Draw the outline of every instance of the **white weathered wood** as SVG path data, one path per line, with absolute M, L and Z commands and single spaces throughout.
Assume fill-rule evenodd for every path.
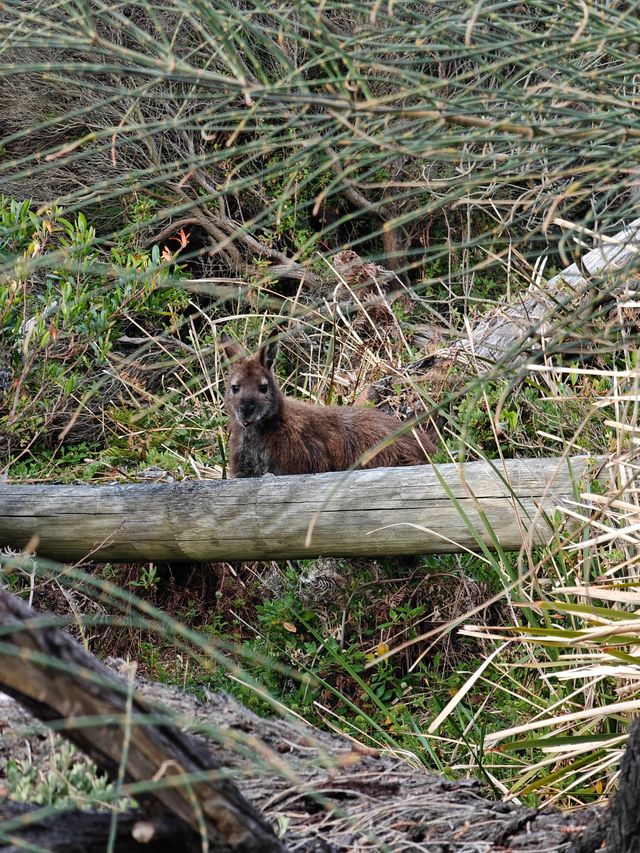
M 218 481 L 185 481 L 177 483 L 98 486 L 80 485 L 0 485 L 0 546 L 22 548 L 37 535 L 39 555 L 73 561 L 92 552 L 96 558 L 120 560 L 234 560 L 357 555 L 377 556 L 479 550 L 472 528 L 490 546 L 489 526 L 505 550 L 519 550 L 530 528 L 536 543 L 544 542 L 550 534 L 543 513 L 552 512 L 563 496 L 573 496 L 575 483 L 587 479 L 594 466 L 586 457 L 575 457 L 566 462 L 555 459 L 529 459 L 400 468 L 385 468 L 325 474 Z
M 491 368 L 493 364 L 509 355 L 512 364 L 526 360 L 528 353 L 527 343 L 531 344 L 535 335 L 548 334 L 554 320 L 593 297 L 585 273 L 596 278 L 629 270 L 640 261 L 640 218 L 633 221 L 612 238 L 601 237 L 601 244 L 582 257 L 581 268 L 575 263 L 545 282 L 532 284 L 513 304 L 501 306 L 485 315 L 473 328 L 468 337 L 462 338 L 417 363 L 422 366 L 433 361 L 454 361 L 473 364 L 480 373 Z M 613 286 L 612 291 L 619 291 L 627 284 L 624 277 L 619 287 Z M 514 356 L 517 343 L 524 350 L 520 355 Z M 533 341 L 534 350 L 540 343 Z

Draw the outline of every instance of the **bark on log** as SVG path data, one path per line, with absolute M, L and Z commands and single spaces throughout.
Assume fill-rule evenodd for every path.
M 476 781 L 450 781 L 430 775 L 389 754 L 359 747 L 345 738 L 319 732 L 297 722 L 259 718 L 226 695 L 218 694 L 203 701 L 165 685 L 142 685 L 147 699 L 168 721 L 172 712 L 213 734 L 217 766 L 226 767 L 253 806 L 287 827 L 284 843 L 297 853 L 344 853 L 355 850 L 422 851 L 426 853 L 460 853 L 464 851 L 531 853 L 542 851 L 569 853 L 572 841 L 597 825 L 598 811 L 588 810 L 566 814 L 489 801 L 481 796 L 481 786 Z M 101 715 L 122 718 L 127 688 L 73 640 L 58 629 L 41 627 L 37 615 L 2 591 L 0 617 L 5 628 L 0 647 L 0 689 L 8 690 L 32 712 L 45 721 L 68 715 L 66 735 L 111 773 L 117 765 L 122 738 L 122 726 L 108 727 L 104 718 L 94 729 L 74 728 L 73 717 Z M 205 754 L 205 747 L 166 723 L 134 726 L 127 765 L 128 778 L 137 778 L 138 732 L 151 744 L 149 755 L 157 766 L 166 745 L 168 760 L 174 760 L 178 744 L 184 751 L 178 760 L 185 769 L 193 768 L 193 757 Z M 91 819 L 76 812 L 64 811 L 64 824 L 28 823 L 11 829 L 15 842 L 0 840 L 12 850 L 29 838 L 46 847 L 47 839 L 55 839 L 58 853 L 105 849 L 97 844 L 79 849 L 76 832 L 95 832 L 101 818 Z M 193 784 L 209 826 L 211 809 L 224 809 L 231 802 L 231 824 L 221 827 L 216 820 L 218 830 L 237 826 L 239 795 L 216 782 Z M 183 842 L 172 836 L 173 822 L 159 821 L 158 850 L 170 849 L 164 839 L 173 837 L 173 851 L 192 849 L 193 834 Z M 153 792 L 158 810 L 165 813 L 174 807 L 166 790 Z M 123 818 L 122 843 L 132 844 L 129 835 L 140 815 L 130 814 Z M 272 836 L 263 833 L 261 845 L 251 849 L 265 851 L 278 849 Z M 15 806 L 0 803 L 0 818 L 15 818 Z M 146 707 L 136 695 L 133 712 L 143 715 Z M 172 797 L 180 796 L 180 788 L 168 789 Z M 258 821 L 252 808 L 249 815 L 254 827 Z M 189 802 L 187 822 L 195 811 Z M 155 741 L 155 733 L 162 733 L 162 742 Z M 250 807 L 242 805 L 243 820 Z M 166 710 L 158 710 L 157 702 L 162 701 Z M 15 743 L 7 746 L 15 756 Z M 5 746 L 0 741 L 0 759 Z
M 24 853 L 29 845 L 49 853 L 95 853 L 106 850 L 110 833 L 111 813 L 90 811 L 85 812 L 69 809 L 62 810 L 49 817 L 38 817 L 39 807 L 0 799 L 0 852 L 5 853 Z M 152 818 L 141 812 L 129 812 L 118 816 L 114 850 L 119 853 L 202 853 L 202 841 L 183 822 L 169 816 Z M 9 827 L 13 824 L 17 828 L 13 830 L 7 829 L 5 839 L 3 826 Z
M 586 254 L 581 260 L 579 265 L 575 263 L 543 284 L 534 284 L 513 304 L 498 308 L 487 315 L 472 329 L 471 335 L 416 362 L 411 369 L 418 371 L 424 370 L 439 362 L 454 362 L 473 365 L 480 374 L 491 368 L 494 363 L 504 361 L 510 368 L 525 360 L 533 350 L 541 348 L 541 336 L 549 333 L 554 324 L 561 326 L 563 319 L 579 310 L 582 304 L 593 300 L 594 292 L 587 276 L 603 276 L 631 268 L 632 263 L 637 263 L 640 257 L 640 217 L 613 237 L 601 237 L 601 245 Z
M 37 536 L 39 555 L 71 561 L 91 554 L 100 559 L 127 560 L 183 560 L 194 561 L 296 558 L 320 556 L 380 556 L 480 550 L 479 540 L 494 548 L 494 535 L 504 550 L 519 550 L 528 539 L 538 544 L 548 540 L 550 531 L 544 514 L 552 512 L 563 497 L 572 496 L 576 484 L 593 473 L 594 465 L 586 456 L 568 459 L 531 459 L 381 469 L 313 475 L 213 481 L 103 486 L 71 485 L 0 485 L 0 547 L 23 548 Z
M 91 758 L 113 779 L 117 778 L 124 750 L 125 780 L 129 782 L 161 781 L 174 782 L 135 795 L 151 814 L 170 815 L 184 824 L 183 835 L 190 840 L 188 849 L 201 850 L 203 832 L 211 850 L 250 853 L 276 853 L 283 849 L 270 827 L 230 782 L 215 772 L 221 765 L 198 742 L 178 729 L 168 715 L 156 712 L 130 693 L 128 685 L 116 677 L 92 655 L 87 652 L 68 634 L 46 625 L 47 617 L 40 617 L 18 598 L 0 588 L 0 689 L 12 696 L 42 721 L 69 720 L 64 735 Z M 73 718 L 90 717 L 91 723 L 74 727 Z

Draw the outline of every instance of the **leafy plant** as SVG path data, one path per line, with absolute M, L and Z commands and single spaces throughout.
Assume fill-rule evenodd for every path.
M 58 740 L 55 748 L 51 753 L 50 763 L 47 771 L 43 771 L 28 761 L 20 760 L 9 760 L 6 771 L 6 783 L 8 794 L 12 799 L 37 805 L 53 805 L 63 808 L 117 809 L 123 811 L 131 806 L 131 799 L 123 797 L 114 799 L 114 786 L 102 775 L 98 774 L 95 763 L 85 756 L 80 754 L 67 741 Z
M 148 593 L 156 591 L 160 579 L 158 573 L 156 566 L 152 563 L 149 564 L 142 567 L 139 579 L 131 581 L 131 586 L 140 588 L 141 589 Z

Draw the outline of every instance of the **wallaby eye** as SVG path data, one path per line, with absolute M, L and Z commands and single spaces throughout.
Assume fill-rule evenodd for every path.
M 263 394 L 267 394 L 269 387 L 268 383 L 261 383 L 259 386 L 259 392 Z
M 239 391 L 240 390 L 238 385 L 236 384 L 232 384 L 231 386 L 231 390 L 232 394 L 237 394 Z

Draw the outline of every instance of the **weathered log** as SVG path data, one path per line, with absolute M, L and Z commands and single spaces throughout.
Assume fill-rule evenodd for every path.
M 615 274 L 631 268 L 640 259 L 640 218 L 634 220 L 614 237 L 600 237 L 600 245 L 583 256 L 579 264 L 575 263 L 545 282 L 533 284 L 512 304 L 502 306 L 484 316 L 471 330 L 470 334 L 439 350 L 417 361 L 411 368 L 415 371 L 423 370 L 439 362 L 453 361 L 472 365 L 481 374 L 497 363 L 508 359 L 508 367 L 521 363 L 535 350 L 541 348 L 541 336 L 550 336 L 554 326 L 562 327 L 567 318 L 574 315 L 595 296 L 589 279 Z M 626 284 L 626 278 L 622 278 L 622 285 L 614 286 L 611 290 L 619 293 Z M 598 289 L 596 298 L 601 299 L 602 293 Z M 581 236 L 579 227 L 576 232 Z
M 548 540 L 550 531 L 545 514 L 553 511 L 562 498 L 573 495 L 575 485 L 589 476 L 594 467 L 587 457 L 574 457 L 567 461 L 555 459 L 528 459 L 366 470 L 313 475 L 213 481 L 101 486 L 75 485 L 0 485 L 0 547 L 22 548 L 37 538 L 39 555 L 65 560 L 78 559 L 90 553 L 101 559 L 130 560 L 243 560 L 358 555 L 379 556 L 479 550 L 481 543 L 494 548 L 494 536 L 504 550 L 519 550 L 528 539 L 538 544 Z
M 42 816 L 41 811 L 38 807 L 0 798 L 0 850 L 4 853 L 22 853 L 26 849 L 44 850 L 48 853 L 90 853 L 107 850 L 112 818 L 111 813 L 68 809 L 57 811 L 54 815 Z M 118 816 L 115 837 L 115 852 L 121 853 L 202 853 L 202 841 L 181 821 L 170 816 L 151 817 L 141 812 L 126 812 Z M 2 829 L 13 825 L 15 829 Z
M 598 811 L 587 810 L 565 814 L 486 800 L 479 783 L 471 780 L 452 781 L 433 776 L 390 753 L 363 748 L 346 738 L 320 732 L 298 722 L 260 718 L 223 693 L 202 700 L 163 684 L 141 684 L 146 705 L 136 691 L 132 712 L 139 716 L 153 703 L 155 718 L 147 724 L 140 718 L 132 728 L 125 778 L 149 778 L 150 766 L 138 773 L 141 739 L 145 738 L 144 765 L 157 764 L 165 748 L 169 774 L 176 757 L 184 771 L 203 764 L 198 757 L 207 754 L 202 740 L 185 736 L 169 723 L 172 714 L 209 733 L 208 746 L 215 748 L 215 765 L 230 772 L 254 809 L 245 803 L 240 810 L 256 827 L 256 808 L 287 829 L 283 842 L 298 853 L 342 853 L 360 849 L 454 853 L 458 851 L 537 853 L 541 850 L 568 853 L 572 841 L 597 824 Z M 0 592 L 2 635 L 0 647 L 0 689 L 7 690 L 39 718 L 49 721 L 67 714 L 64 735 L 92 756 L 102 768 L 113 774 L 122 744 L 127 686 L 59 629 L 43 627 L 42 618 L 5 592 Z M 57 853 L 100 850 L 98 830 L 106 828 L 105 818 L 64 810 L 61 821 L 26 820 L 15 826 L 16 808 L 0 802 L 0 849 L 21 849 L 20 842 L 30 841 L 47 849 L 49 841 Z M 219 781 L 193 782 L 191 787 L 209 828 L 212 810 L 221 810 L 231 803 L 230 823 L 215 821 L 219 834 L 238 827 L 239 795 Z M 178 841 L 174 822 L 151 816 L 149 823 L 157 828 L 156 850 L 172 850 L 166 842 L 173 837 L 175 850 L 194 850 L 195 834 Z M 1 705 L 0 714 L 9 720 L 0 745 L 0 768 L 5 744 L 14 758 L 25 738 L 16 729 L 31 722 L 27 715 L 10 714 Z M 172 812 L 182 789 L 178 787 L 135 795 L 146 811 Z M 131 835 L 143 819 L 139 813 L 123 815 L 117 850 L 136 850 Z M 229 849 L 277 850 L 274 837 L 260 829 L 262 842 Z M 188 829 L 197 807 L 186 798 L 188 815 L 182 824 Z M 91 834 L 92 846 L 79 847 L 80 832 Z M 97 717 L 95 727 L 76 726 L 86 717 Z M 1 837 L 10 828 L 13 842 Z M 210 850 L 224 849 L 210 841 Z
M 638 806 L 640 795 L 640 720 L 635 720 L 632 724 L 619 775 L 619 789 L 613 800 L 606 824 L 606 853 L 640 853 L 640 810 Z
M 131 693 L 127 683 L 118 678 L 69 635 L 53 627 L 43 627 L 52 617 L 39 617 L 17 597 L 0 588 L 0 689 L 15 698 L 38 718 L 45 721 L 68 720 L 63 735 L 92 758 L 112 779 L 116 779 L 123 759 L 125 782 L 150 782 L 150 789 L 136 794 L 138 801 L 149 809 L 150 814 L 168 814 L 184 824 L 184 835 L 190 839 L 189 849 L 201 849 L 203 833 L 211 850 L 250 853 L 276 853 L 283 849 L 270 827 L 230 781 L 220 777 L 218 761 L 199 743 L 173 725 L 170 717 L 152 709 Z M 74 726 L 73 717 L 89 717 L 82 725 Z M 151 782 L 165 779 L 169 784 L 154 787 Z

